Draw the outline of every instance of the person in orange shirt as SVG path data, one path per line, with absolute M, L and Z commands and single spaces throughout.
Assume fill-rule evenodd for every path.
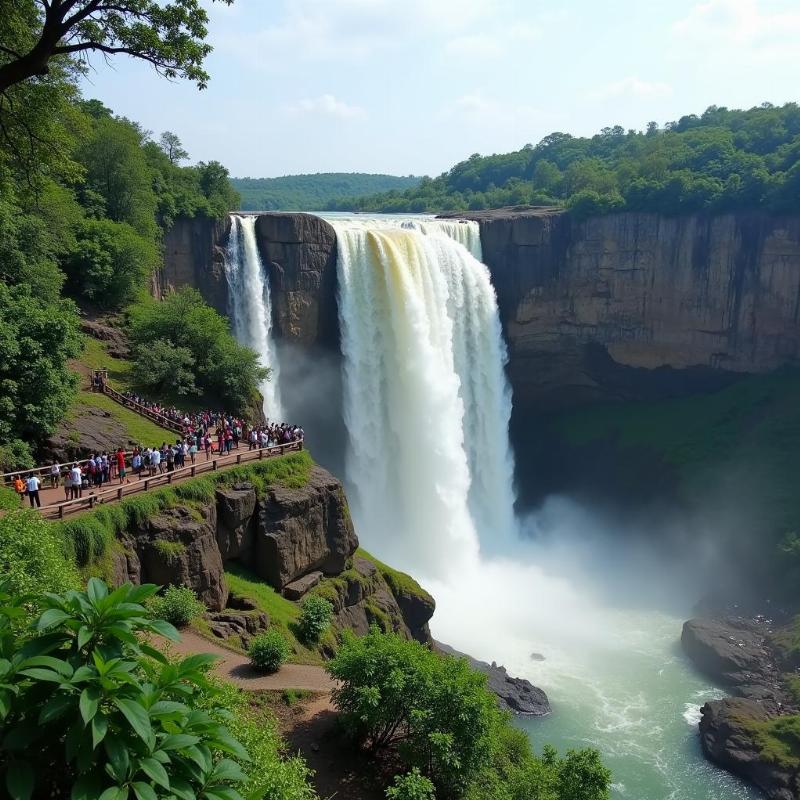
M 20 504 L 24 505 L 25 483 L 22 479 L 21 476 L 17 475 L 13 483 L 14 489 L 20 497 Z

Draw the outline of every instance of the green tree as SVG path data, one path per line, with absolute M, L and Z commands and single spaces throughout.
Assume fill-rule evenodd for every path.
M 152 390 L 157 394 L 171 396 L 175 394 L 185 396 L 199 394 L 194 380 L 195 368 L 195 360 L 191 350 L 187 347 L 177 346 L 168 341 L 156 340 L 136 348 L 135 353 L 134 376 L 138 385 Z
M 3 310 L 0 320 L 0 444 L 22 442 L 17 447 L 24 452 L 24 443 L 31 443 L 52 432 L 69 407 L 73 398 L 77 379 L 67 366 L 67 359 L 76 357 L 81 349 L 78 318 L 73 305 L 68 301 L 48 302 L 34 296 L 30 287 L 25 285 L 11 286 L 0 283 L 0 306 Z
M 177 0 L 161 3 L 150 0 L 50 0 L 34 4 L 31 0 L 23 0 L 15 10 L 16 3 L 3 3 L 3 14 L 12 16 L 7 27 L 24 26 L 29 33 L 23 47 L 13 48 L 6 46 L 0 51 L 0 94 L 22 81 L 49 74 L 53 60 L 76 56 L 86 59 L 92 52 L 107 55 L 124 54 L 151 63 L 158 73 L 168 78 L 186 78 L 205 88 L 209 77 L 202 65 L 212 48 L 205 41 L 208 15 L 197 0 Z M 221 0 L 229 5 L 233 0 Z
M 188 159 L 189 155 L 183 146 L 178 136 L 170 131 L 166 131 L 161 134 L 159 142 L 160 147 L 165 154 L 172 165 L 179 165 L 181 161 Z
M 140 235 L 128 223 L 120 223 L 105 219 L 99 220 L 89 220 L 82 222 L 78 229 L 75 249 L 67 260 L 66 265 L 72 291 L 76 294 L 91 300 L 106 309 L 117 309 L 132 301 L 139 290 L 159 262 L 159 254 L 152 240 Z

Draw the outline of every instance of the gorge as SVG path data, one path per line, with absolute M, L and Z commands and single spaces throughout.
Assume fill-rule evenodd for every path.
M 616 777 L 616 796 L 680 797 L 697 784 L 718 800 L 754 796 L 749 789 L 701 761 L 696 727 L 700 705 L 724 692 L 696 674 L 675 650 L 681 625 L 694 603 L 714 587 L 704 577 L 725 561 L 707 548 L 694 519 L 672 511 L 654 523 L 591 509 L 568 497 L 582 471 L 549 468 L 562 449 L 557 445 L 541 459 L 544 419 L 565 408 L 689 398 L 735 385 L 741 376 L 794 365 L 797 356 L 800 229 L 796 219 L 747 214 L 672 218 L 632 213 L 579 221 L 562 212 L 533 210 L 481 213 L 468 222 L 421 219 L 323 219 L 305 214 L 262 214 L 249 217 L 271 296 L 271 320 L 285 412 L 303 422 L 321 461 L 346 478 L 359 532 L 368 545 L 420 578 L 438 599 L 433 634 L 481 659 L 501 659 L 512 670 L 548 690 L 556 713 L 542 721 L 521 722 L 533 735 L 564 747 L 588 743 L 599 746 Z M 178 224 L 159 286 L 196 285 L 210 302 L 237 315 L 220 266 L 228 231 L 182 232 Z M 679 557 L 659 565 L 652 539 L 668 541 L 675 535 L 700 539 Z M 533 512 L 514 520 L 509 492 L 512 462 L 504 434 L 509 412 L 520 493 L 517 510 Z M 645 457 L 628 501 L 635 507 L 639 488 L 652 481 L 655 459 Z M 500 325 L 509 349 L 508 372 L 514 399 L 512 412 L 502 374 L 505 355 Z M 487 474 L 492 476 L 489 504 L 473 496 Z M 204 251 L 202 278 L 186 265 L 198 263 L 197 246 Z M 410 380 L 420 390 L 402 395 Z M 369 459 L 376 449 L 392 459 Z M 516 536 L 518 524 L 534 541 Z

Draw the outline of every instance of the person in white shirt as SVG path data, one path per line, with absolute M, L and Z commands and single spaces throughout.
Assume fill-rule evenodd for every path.
M 82 495 L 82 478 L 83 478 L 81 470 L 77 463 L 74 463 L 69 473 L 71 480 L 71 489 L 72 499 L 76 499 Z
M 38 477 L 32 474 L 27 480 L 26 487 L 29 499 L 30 505 L 33 509 L 35 503 L 37 507 L 41 507 L 41 503 L 39 495 L 39 491 L 41 483 Z
M 50 478 L 51 488 L 57 488 L 59 484 L 60 472 L 60 464 L 54 462 L 50 469 Z

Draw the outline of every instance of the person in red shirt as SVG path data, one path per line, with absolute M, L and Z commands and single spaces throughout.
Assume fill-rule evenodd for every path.
M 122 447 L 119 447 L 116 453 L 116 462 L 120 486 L 125 482 L 130 482 L 126 477 L 126 463 L 125 452 Z

